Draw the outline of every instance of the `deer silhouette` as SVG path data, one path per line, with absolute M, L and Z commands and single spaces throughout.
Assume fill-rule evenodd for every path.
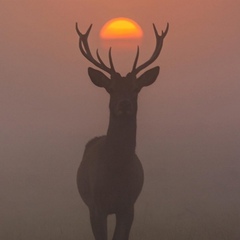
M 143 185 L 144 177 L 143 169 L 140 161 L 135 152 L 136 142 L 136 132 L 137 126 L 136 122 L 138 94 L 143 87 L 151 85 L 156 79 L 160 70 L 159 66 L 153 68 L 143 73 L 141 76 L 137 77 L 138 73 L 147 67 L 156 60 L 161 51 L 164 39 L 167 34 L 169 27 L 168 23 L 164 32 L 160 36 L 154 24 L 153 25 L 156 38 L 156 46 L 151 58 L 141 65 L 137 67 L 139 55 L 139 46 L 137 52 L 131 72 L 124 77 L 115 71 L 111 53 L 111 47 L 109 50 L 109 68 L 102 60 L 97 49 L 96 54 L 97 58 L 94 58 L 89 47 L 88 38 L 92 25 L 90 26 L 85 34 L 80 32 L 76 22 L 76 30 L 79 36 L 79 47 L 83 56 L 97 67 L 110 75 L 110 78 L 100 71 L 89 67 L 88 72 L 90 79 L 96 86 L 104 88 L 110 94 L 110 102 L 109 106 L 110 112 L 110 120 L 106 136 L 96 137 L 89 141 L 86 145 L 82 160 L 77 173 L 77 183 L 79 192 L 81 197 L 89 209 L 91 225 L 95 240 L 107 240 L 107 216 L 114 213 L 116 217 L 116 223 L 113 240 L 128 240 L 131 227 L 134 217 L 134 205 L 141 191 Z

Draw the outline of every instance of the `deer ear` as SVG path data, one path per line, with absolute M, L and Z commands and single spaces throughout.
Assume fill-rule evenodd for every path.
M 148 86 L 155 82 L 156 79 L 159 73 L 160 69 L 160 67 L 158 66 L 156 67 L 155 67 L 145 72 L 137 79 L 137 83 L 138 83 L 140 90 L 143 87 Z
M 108 87 L 110 83 L 110 79 L 106 76 L 100 71 L 92 68 L 90 66 L 88 69 L 88 73 L 91 80 L 96 86 L 101 87 L 107 88 Z

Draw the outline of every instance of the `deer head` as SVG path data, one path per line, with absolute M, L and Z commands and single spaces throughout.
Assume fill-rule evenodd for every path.
M 82 55 L 97 67 L 110 75 L 110 77 L 106 76 L 103 72 L 97 70 L 90 67 L 88 69 L 88 73 L 91 80 L 96 86 L 105 88 L 110 95 L 110 113 L 115 117 L 136 115 L 137 109 L 137 98 L 138 94 L 143 87 L 151 85 L 156 79 L 158 75 L 160 70 L 159 66 L 149 69 L 137 78 L 137 74 L 142 70 L 147 67 L 157 59 L 161 51 L 163 44 L 163 40 L 167 34 L 169 27 L 169 23 L 164 31 L 160 36 L 158 33 L 154 23 L 153 26 L 156 38 L 156 46 L 154 51 L 152 55 L 149 60 L 137 67 L 137 64 L 139 56 L 139 47 L 137 48 L 137 52 L 132 69 L 126 76 L 121 76 L 117 71 L 116 73 L 112 59 L 111 51 L 111 47 L 109 50 L 109 67 L 104 63 L 99 54 L 97 49 L 96 52 L 97 59 L 94 58 L 90 50 L 88 43 L 88 37 L 92 27 L 92 25 L 88 28 L 87 32 L 84 34 L 79 31 L 77 23 L 76 24 L 76 30 L 79 36 L 79 47 Z

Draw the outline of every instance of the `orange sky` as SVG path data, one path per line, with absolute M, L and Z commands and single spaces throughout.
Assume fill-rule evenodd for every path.
M 0 188 L 4 190 L 1 200 L 0 222 L 5 231 L 0 231 L 0 239 L 22 239 L 26 240 L 55 239 L 76 239 L 81 234 L 84 239 L 90 239 L 90 228 L 87 219 L 87 212 L 76 191 L 75 174 L 86 142 L 94 136 L 105 134 L 108 122 L 108 97 L 106 93 L 92 84 L 87 74 L 87 68 L 92 65 L 81 56 L 78 47 L 78 37 L 75 31 L 75 21 L 84 33 L 92 22 L 94 24 L 88 41 L 94 54 L 97 48 L 102 58 L 107 61 L 107 49 L 102 47 L 99 35 L 100 28 L 109 20 L 116 17 L 129 17 L 138 23 L 144 31 L 144 37 L 140 47 L 139 65 L 151 56 L 155 42 L 152 22 L 159 31 L 164 30 L 168 21 L 170 26 L 160 57 L 152 66 L 161 65 L 160 75 L 154 85 L 143 90 L 139 97 L 137 152 L 144 166 L 146 179 L 143 193 L 137 207 L 139 212 L 134 226 L 132 240 L 139 239 L 140 234 L 144 239 L 157 240 L 160 222 L 166 238 L 171 235 L 171 229 L 186 229 L 181 224 L 188 222 L 205 239 L 216 232 L 213 226 L 231 234 L 225 239 L 238 239 L 239 214 L 240 188 L 239 144 L 240 140 L 239 124 L 240 120 L 239 104 L 240 100 L 240 47 L 239 15 L 240 4 L 238 0 L 204 0 L 200 1 L 180 0 L 161 1 L 157 0 L 140 1 L 80 0 L 37 1 L 27 0 L 2 0 L 0 4 L 0 50 L 1 54 L 0 75 Z M 113 60 L 118 71 L 125 75 L 131 68 L 137 49 L 133 47 L 131 51 L 112 48 Z

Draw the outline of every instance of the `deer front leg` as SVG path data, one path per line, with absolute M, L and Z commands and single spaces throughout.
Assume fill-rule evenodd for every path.
M 134 216 L 134 208 L 133 206 L 129 208 L 124 210 L 117 213 L 116 214 L 116 225 L 114 233 L 113 240 L 128 240 L 129 238 L 130 231 L 132 224 Z
M 107 215 L 100 211 L 96 209 L 89 209 L 90 211 L 90 218 L 92 230 L 95 238 L 95 240 L 107 240 Z

